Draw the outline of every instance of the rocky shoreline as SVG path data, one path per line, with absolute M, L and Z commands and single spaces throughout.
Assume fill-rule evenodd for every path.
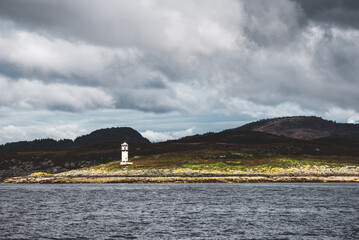
M 203 169 L 199 170 L 187 168 L 139 169 L 136 170 L 124 168 L 120 170 L 114 170 L 110 171 L 100 166 L 101 167 L 79 169 L 55 174 L 51 174 L 43 172 L 37 172 L 30 175 L 0 179 L 1 183 L 227 183 L 233 183 L 252 182 L 256 183 L 269 182 L 359 182 L 359 166 L 354 166 L 331 167 L 327 166 L 308 166 L 285 168 L 249 169 L 247 171 L 231 170 L 213 170 Z
M 16 177 L 4 179 L 2 183 L 257 183 L 280 182 L 336 182 L 359 183 L 359 176 L 282 176 L 269 175 L 265 176 L 204 176 L 200 177 L 198 176 L 194 177 L 184 176 L 162 177 L 135 177 L 113 176 L 78 176 L 74 177 L 64 176 L 34 176 Z

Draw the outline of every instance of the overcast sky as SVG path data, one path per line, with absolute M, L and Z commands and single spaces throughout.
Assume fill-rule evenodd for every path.
M 135 0 L 131 1 L 109 0 L 0 0 L 0 144 L 5 142 L 49 137 L 55 139 L 74 138 L 100 128 L 123 126 L 132 127 L 153 141 L 177 138 L 186 135 L 236 127 L 248 122 L 264 118 L 298 115 L 314 115 L 340 122 L 359 122 L 359 0 L 305 0 L 301 1 L 281 0 L 270 1 L 266 0 L 180 0 Z

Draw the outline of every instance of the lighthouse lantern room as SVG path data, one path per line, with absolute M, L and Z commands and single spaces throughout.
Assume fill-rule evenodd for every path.
M 122 154 L 120 155 L 122 156 L 121 163 L 119 164 L 123 165 L 132 164 L 134 163 L 128 161 L 128 145 L 125 141 L 122 145 L 121 143 L 121 150 Z

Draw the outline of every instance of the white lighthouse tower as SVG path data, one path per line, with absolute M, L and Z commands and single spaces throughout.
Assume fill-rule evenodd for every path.
M 133 163 L 128 161 L 128 145 L 125 141 L 122 145 L 121 143 L 122 159 L 120 164 L 122 165 L 133 164 Z

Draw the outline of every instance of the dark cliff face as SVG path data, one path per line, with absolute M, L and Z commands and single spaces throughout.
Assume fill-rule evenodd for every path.
M 255 131 L 269 133 L 293 138 L 304 139 L 331 138 L 345 138 L 350 139 L 359 140 L 359 124 L 336 123 L 332 121 L 325 120 L 321 118 L 312 116 L 311 117 L 303 116 L 299 116 L 297 117 L 288 117 L 269 119 L 262 120 L 244 125 L 244 126 L 237 128 L 238 130 L 249 131 Z

